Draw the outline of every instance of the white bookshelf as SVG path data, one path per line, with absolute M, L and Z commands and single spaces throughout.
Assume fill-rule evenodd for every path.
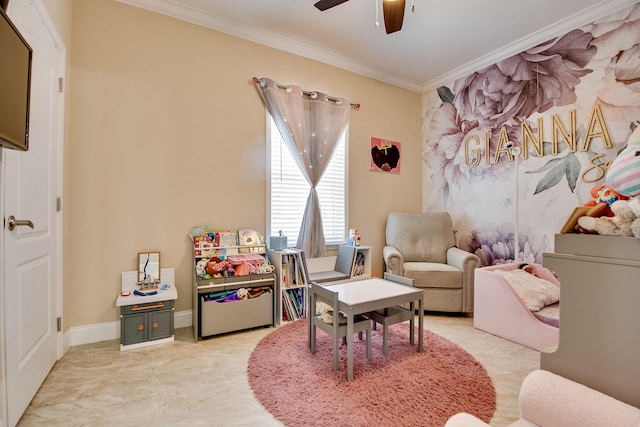
M 307 316 L 308 298 L 308 282 L 305 269 L 303 263 L 302 251 L 294 249 L 286 249 L 282 250 L 269 250 L 269 260 L 274 267 L 274 271 L 276 275 L 276 322 L 280 323 L 284 321 L 294 321 Z

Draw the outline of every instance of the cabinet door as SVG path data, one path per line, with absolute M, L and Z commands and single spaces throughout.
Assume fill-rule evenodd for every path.
M 169 309 L 170 310 L 161 310 L 153 311 L 148 313 L 149 319 L 148 325 L 149 329 L 149 340 L 155 340 L 169 337 L 173 335 L 173 310 Z
M 128 345 L 146 341 L 147 337 L 147 317 L 146 313 L 134 313 L 130 314 L 122 315 L 121 320 L 121 344 Z

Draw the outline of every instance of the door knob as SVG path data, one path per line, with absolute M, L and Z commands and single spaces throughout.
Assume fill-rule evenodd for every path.
M 34 223 L 30 220 L 18 220 L 12 215 L 8 217 L 8 227 L 9 231 L 13 231 L 17 226 L 29 226 L 32 230 L 34 227 Z

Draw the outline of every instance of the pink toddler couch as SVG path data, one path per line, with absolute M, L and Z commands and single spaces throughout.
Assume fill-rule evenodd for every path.
M 544 370 L 533 370 L 524 380 L 521 387 L 519 397 L 520 418 L 508 426 L 513 427 L 559 426 L 564 427 L 640 427 L 640 409 L 620 401 L 612 397 L 563 377 Z M 488 427 L 488 424 L 467 413 L 458 413 L 448 420 L 444 427 Z
M 502 275 L 495 271 L 500 269 L 506 271 L 517 269 L 520 263 L 510 263 L 479 268 L 475 270 L 474 309 L 474 327 L 481 330 L 542 352 L 554 352 L 558 346 L 559 332 L 558 324 L 559 302 L 545 307 L 535 314 L 526 306 Z M 560 287 L 560 282 L 551 271 L 539 264 L 530 263 L 536 275 Z

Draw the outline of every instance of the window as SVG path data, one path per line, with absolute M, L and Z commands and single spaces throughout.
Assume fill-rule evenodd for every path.
M 269 149 L 270 153 L 269 208 L 269 218 L 268 231 L 269 235 L 277 235 L 280 229 L 287 238 L 289 247 L 296 245 L 310 187 L 300 171 L 285 145 L 275 124 L 269 115 L 268 125 Z M 332 158 L 317 188 L 320 201 L 324 233 L 327 245 L 337 245 L 345 242 L 346 236 L 346 130 L 341 137 L 336 147 Z

